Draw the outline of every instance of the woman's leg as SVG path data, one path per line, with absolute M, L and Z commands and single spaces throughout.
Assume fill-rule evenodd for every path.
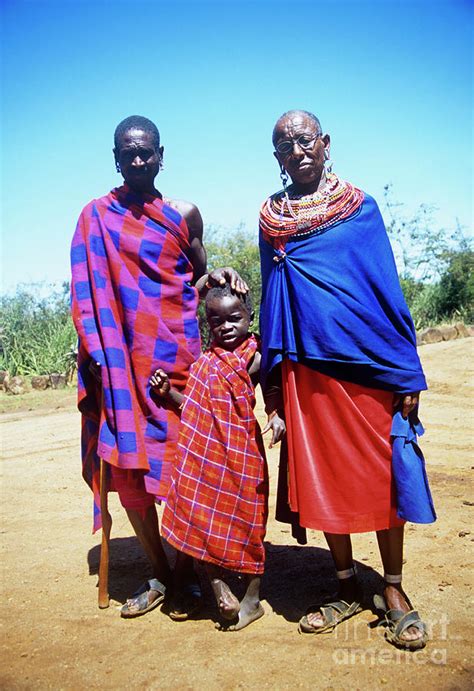
M 388 609 L 400 610 L 404 612 L 409 612 L 412 608 L 402 587 L 403 544 L 404 538 L 404 526 L 400 526 L 376 532 L 381 557 L 384 569 L 385 586 L 384 591 L 384 596 Z M 410 627 L 400 636 L 405 640 L 415 640 L 422 637 L 422 633 L 418 628 Z
M 335 564 L 339 584 L 338 595 L 340 599 L 348 603 L 349 605 L 360 600 L 360 592 L 358 586 L 353 562 L 352 547 L 351 539 L 349 534 L 337 534 L 325 533 L 325 537 Z M 327 625 L 324 615 L 321 611 L 317 611 L 306 614 L 308 624 L 316 629 Z

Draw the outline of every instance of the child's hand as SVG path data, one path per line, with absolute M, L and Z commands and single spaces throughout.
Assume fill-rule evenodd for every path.
M 150 386 L 154 393 L 161 397 L 165 397 L 169 394 L 170 388 L 170 383 L 168 375 L 161 369 L 157 369 L 154 373 L 150 379 Z
M 271 448 L 280 441 L 286 432 L 286 426 L 284 420 L 278 415 L 277 411 L 273 411 L 273 412 L 269 414 L 267 422 L 262 432 L 264 434 L 271 429 L 272 431 L 272 438 L 268 447 Z

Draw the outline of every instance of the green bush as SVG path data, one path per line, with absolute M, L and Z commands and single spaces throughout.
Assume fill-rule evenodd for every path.
M 441 317 L 457 317 L 469 323 L 474 322 L 474 251 L 467 249 L 449 253 L 447 268 L 441 277 L 439 284 L 438 312 Z
M 74 360 L 71 356 L 71 351 L 75 349 L 77 338 L 69 310 L 69 287 L 66 282 L 60 290 L 39 284 L 23 285 L 19 286 L 15 294 L 0 296 L 0 369 L 6 370 L 12 375 L 50 374 L 55 372 L 68 373 L 74 365 Z M 43 291 L 50 289 L 47 297 L 40 297 Z
M 438 228 L 434 220 L 434 208 L 423 203 L 411 217 L 404 214 L 402 204 L 393 201 L 391 185 L 386 185 L 384 204 L 387 231 L 391 241 L 401 279 L 402 288 L 417 329 L 459 319 L 471 323 L 474 319 L 474 253 L 472 249 L 472 240 L 464 235 L 463 229 L 459 224 L 453 229 Z

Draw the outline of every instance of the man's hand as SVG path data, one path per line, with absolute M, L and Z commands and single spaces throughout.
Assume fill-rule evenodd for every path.
M 102 383 L 101 366 L 100 362 L 99 362 L 92 360 L 91 361 L 89 365 L 89 371 L 95 380 L 99 385 Z
M 221 267 L 214 270 L 208 274 L 207 282 L 207 286 L 210 287 L 217 285 L 224 285 L 227 281 L 230 285 L 231 289 L 235 292 L 242 294 L 246 294 L 249 289 L 247 284 L 232 267 Z

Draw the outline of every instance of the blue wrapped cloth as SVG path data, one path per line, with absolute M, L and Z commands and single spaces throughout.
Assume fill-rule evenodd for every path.
M 392 466 L 396 485 L 397 501 L 397 514 L 399 518 L 416 523 L 430 523 L 436 521 L 436 515 L 426 473 L 424 457 L 417 443 L 417 436 L 421 436 L 425 431 L 415 412 L 405 419 L 399 411 L 394 414 L 391 431 L 392 443 Z
M 399 393 L 419 391 L 427 388 L 417 351 L 415 329 L 401 289 L 391 248 L 379 209 L 374 199 L 366 194 L 363 203 L 351 217 L 327 229 L 324 233 L 287 240 L 284 251 L 278 251 L 261 236 L 260 243 L 262 282 L 262 299 L 260 321 L 262 340 L 262 374 L 264 380 L 272 368 L 285 357 L 294 360 L 335 378 Z
M 425 390 L 427 386 L 416 348 L 415 328 L 401 289 L 393 255 L 381 214 L 374 199 L 365 193 L 363 203 L 352 216 L 327 228 L 321 233 L 289 238 L 283 249 L 277 249 L 261 235 L 260 246 L 262 281 L 262 298 L 260 320 L 262 343 L 261 377 L 264 385 L 269 372 L 286 357 L 334 378 L 401 394 Z M 393 470 L 397 487 L 399 516 L 411 521 L 425 523 L 436 519 L 426 476 L 423 457 L 416 443 L 416 431 L 423 428 L 400 422 L 401 414 L 396 414 L 393 423 Z

